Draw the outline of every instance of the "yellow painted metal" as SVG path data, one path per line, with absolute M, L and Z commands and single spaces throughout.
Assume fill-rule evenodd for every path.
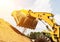
M 30 16 L 28 12 L 29 11 L 24 10 L 20 10 L 18 11 L 14 11 L 12 14 L 12 15 L 14 18 L 18 26 L 21 26 L 26 28 L 35 29 L 37 22 L 38 22 L 35 17 Z M 25 13 L 25 11 L 26 11 L 26 12 Z
M 22 13 L 26 16 L 30 15 L 30 16 L 40 19 L 38 20 L 43 20 L 47 23 L 52 27 L 53 31 L 48 32 L 51 34 L 53 41 L 57 41 L 56 40 L 54 35 L 56 35 L 56 37 L 60 39 L 59 36 L 60 38 L 60 33 L 59 35 L 60 29 L 59 31 L 60 26 L 56 25 L 54 18 L 51 19 L 50 17 L 53 17 L 54 15 L 50 13 L 44 12 L 34 12 L 30 10 L 19 10 L 21 15 Z M 15 14 L 19 15 L 19 13 L 18 12 L 14 12 L 12 13 L 13 17 L 15 17 L 16 21 L 18 21 L 17 23 L 19 23 L 18 19 L 19 18 L 16 18 Z M 14 14 L 15 15 L 13 15 L 13 14 Z
M 7 22 L 2 19 L 0 19 L 0 42 L 31 42 L 31 40 L 25 36 L 24 36 L 19 32 L 17 32 L 19 31 Z

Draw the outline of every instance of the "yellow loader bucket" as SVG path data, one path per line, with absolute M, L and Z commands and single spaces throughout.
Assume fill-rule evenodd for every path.
M 24 11 L 14 11 L 12 14 L 12 15 L 14 18 L 18 26 L 19 26 L 31 29 L 35 29 L 36 26 L 38 21 L 36 20 L 37 19 L 29 15 L 29 13 Z M 25 13 L 24 14 L 24 12 L 25 12 Z

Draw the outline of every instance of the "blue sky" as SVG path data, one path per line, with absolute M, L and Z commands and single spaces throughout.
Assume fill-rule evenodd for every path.
M 60 0 L 52 0 L 51 3 L 52 3 L 51 6 L 53 11 L 51 11 L 55 14 L 60 14 Z

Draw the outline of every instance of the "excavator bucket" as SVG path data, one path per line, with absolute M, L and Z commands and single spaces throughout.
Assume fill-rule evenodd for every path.
M 29 15 L 25 15 L 29 13 L 24 12 L 26 13 L 24 13 L 23 11 L 14 11 L 12 14 L 12 15 L 14 18 L 18 26 L 20 26 L 31 29 L 35 29 L 36 26 L 38 21 L 37 20 L 36 18 Z

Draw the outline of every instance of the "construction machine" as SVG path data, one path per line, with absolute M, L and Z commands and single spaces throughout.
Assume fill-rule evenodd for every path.
M 17 26 L 21 26 L 22 27 L 31 29 L 35 29 L 36 25 L 37 25 L 38 21 L 39 20 L 45 24 L 46 26 L 46 28 L 49 30 L 47 31 L 43 31 L 46 33 L 50 33 L 51 37 L 53 41 L 54 42 L 60 42 L 60 25 L 58 25 L 55 21 L 53 17 L 55 16 L 51 13 L 45 12 L 34 12 L 31 10 L 27 10 L 21 9 L 23 10 L 17 10 L 12 12 L 12 16 L 13 16 L 17 24 Z M 44 23 L 48 23 L 46 24 Z M 49 26 L 50 26 L 50 27 L 49 28 Z M 43 39 L 44 39 L 44 38 L 43 37 Z

